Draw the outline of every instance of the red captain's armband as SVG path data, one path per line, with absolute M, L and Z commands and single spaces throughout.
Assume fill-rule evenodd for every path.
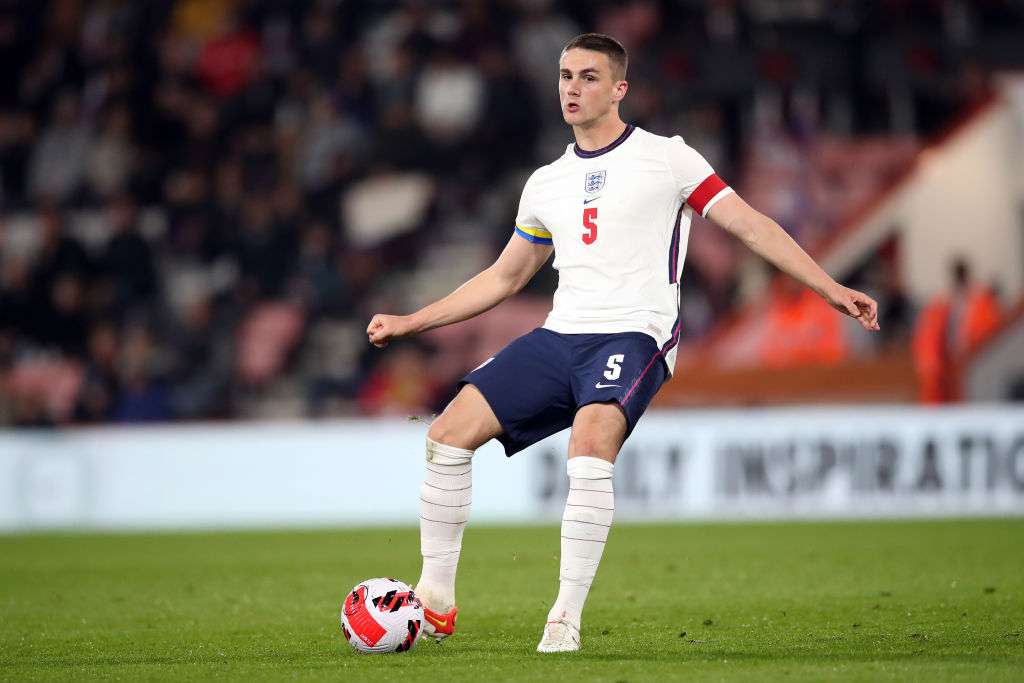
M 690 195 L 686 202 L 698 213 L 703 216 L 709 202 L 723 190 L 728 187 L 716 174 L 712 174 L 702 181 L 698 186 Z

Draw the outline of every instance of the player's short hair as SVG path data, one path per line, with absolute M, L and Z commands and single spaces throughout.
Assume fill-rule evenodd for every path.
M 572 49 L 581 49 L 599 52 L 606 55 L 612 68 L 613 76 L 616 80 L 624 80 L 628 63 L 627 52 L 620 42 L 609 36 L 598 33 L 585 33 L 575 37 L 563 48 L 563 53 Z

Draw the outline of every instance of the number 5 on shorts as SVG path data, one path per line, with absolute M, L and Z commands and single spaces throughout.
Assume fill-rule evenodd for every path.
M 605 378 L 611 381 L 613 381 L 619 378 L 621 373 L 621 368 L 620 364 L 624 361 L 624 354 L 614 354 L 609 357 L 607 363 L 608 370 L 603 373 Z

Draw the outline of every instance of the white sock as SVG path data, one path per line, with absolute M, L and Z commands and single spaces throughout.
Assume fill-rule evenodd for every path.
M 464 529 L 469 516 L 472 493 L 472 458 L 474 451 L 455 448 L 435 442 L 428 437 L 426 447 L 426 469 L 421 492 L 420 515 L 421 549 L 423 560 L 422 573 L 414 591 L 425 605 L 432 610 L 446 613 L 455 605 L 454 585 Z
M 548 616 L 548 621 L 566 619 L 579 629 L 583 606 L 599 565 L 612 521 L 614 510 L 614 496 L 612 483 L 613 463 L 594 457 L 581 456 L 568 459 L 567 467 L 570 487 L 561 528 L 561 544 L 560 587 L 557 599 Z

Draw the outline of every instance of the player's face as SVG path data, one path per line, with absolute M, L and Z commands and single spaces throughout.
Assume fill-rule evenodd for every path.
M 626 81 L 615 80 L 607 55 L 599 52 L 580 49 L 572 49 L 562 54 L 560 61 L 559 91 L 561 107 L 564 120 L 572 126 L 588 127 L 597 124 L 612 111 L 625 94 Z

